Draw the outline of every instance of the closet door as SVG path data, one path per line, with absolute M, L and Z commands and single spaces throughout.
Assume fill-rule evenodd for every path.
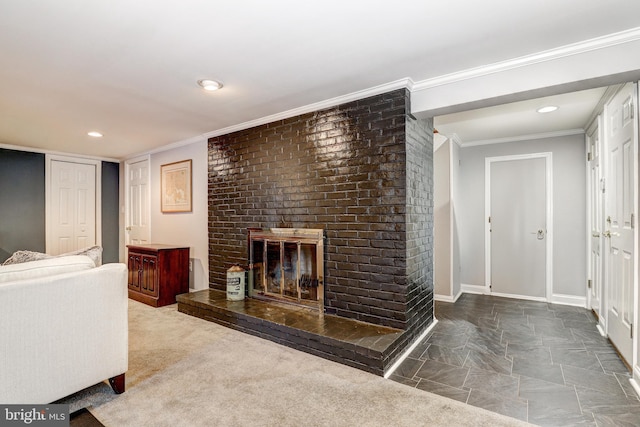
M 532 157 L 528 158 L 493 158 L 490 164 L 490 221 L 489 225 L 490 239 L 490 263 L 489 267 L 491 292 L 504 296 L 523 296 L 543 299 L 547 298 L 547 279 L 548 274 L 547 255 L 547 214 L 548 210 L 547 177 L 547 157 Z
M 97 168 L 95 164 L 51 159 L 49 163 L 47 190 L 47 253 L 54 255 L 84 248 L 97 244 L 96 216 L 97 210 L 96 202 L 97 198 Z
M 636 190 L 637 118 L 635 97 L 636 91 L 635 84 L 626 84 L 605 107 L 605 139 L 604 144 L 607 161 L 605 196 L 605 229 L 603 233 L 605 240 L 605 284 L 607 295 L 607 336 L 630 366 L 633 362 L 634 282 L 634 266 L 636 255 L 634 251 L 635 204 L 634 195 Z

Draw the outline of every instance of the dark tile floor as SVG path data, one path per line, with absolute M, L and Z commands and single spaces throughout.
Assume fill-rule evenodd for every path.
M 541 426 L 640 426 L 640 401 L 628 381 L 630 374 L 608 341 L 597 332 L 595 319 L 589 310 L 560 305 L 479 295 L 465 294 L 455 304 L 437 302 L 435 310 L 439 322 L 431 333 L 394 372 L 390 379 L 418 388 Z

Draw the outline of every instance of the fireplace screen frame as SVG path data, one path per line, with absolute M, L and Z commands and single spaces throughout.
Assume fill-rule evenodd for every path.
M 250 297 L 274 299 L 319 309 L 321 314 L 324 310 L 324 229 L 279 228 L 269 229 L 248 229 L 248 253 L 249 257 L 248 292 Z M 304 258 L 303 252 L 307 254 L 307 258 L 315 256 L 315 268 L 306 268 L 300 264 Z M 285 278 L 290 279 L 285 287 Z M 295 285 L 293 292 L 291 285 Z

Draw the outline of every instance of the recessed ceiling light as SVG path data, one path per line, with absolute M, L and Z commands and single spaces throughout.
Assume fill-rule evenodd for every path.
M 552 112 L 557 110 L 559 108 L 556 106 L 545 106 L 540 108 L 536 111 L 539 113 L 547 113 Z
M 215 80 L 207 79 L 203 79 L 205 80 L 198 80 L 198 85 L 208 91 L 213 91 L 221 89 L 224 85 L 220 82 Z
M 87 133 L 87 135 L 95 138 L 99 138 L 103 136 L 104 135 L 99 132 L 95 131 L 91 131 Z

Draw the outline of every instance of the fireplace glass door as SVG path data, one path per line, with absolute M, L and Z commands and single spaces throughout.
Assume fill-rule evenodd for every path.
M 258 230 L 250 230 L 249 243 L 249 290 L 250 296 L 260 296 L 273 297 L 306 305 L 321 305 L 323 301 L 323 234 L 321 230 L 293 229 L 272 229 L 268 231 Z

